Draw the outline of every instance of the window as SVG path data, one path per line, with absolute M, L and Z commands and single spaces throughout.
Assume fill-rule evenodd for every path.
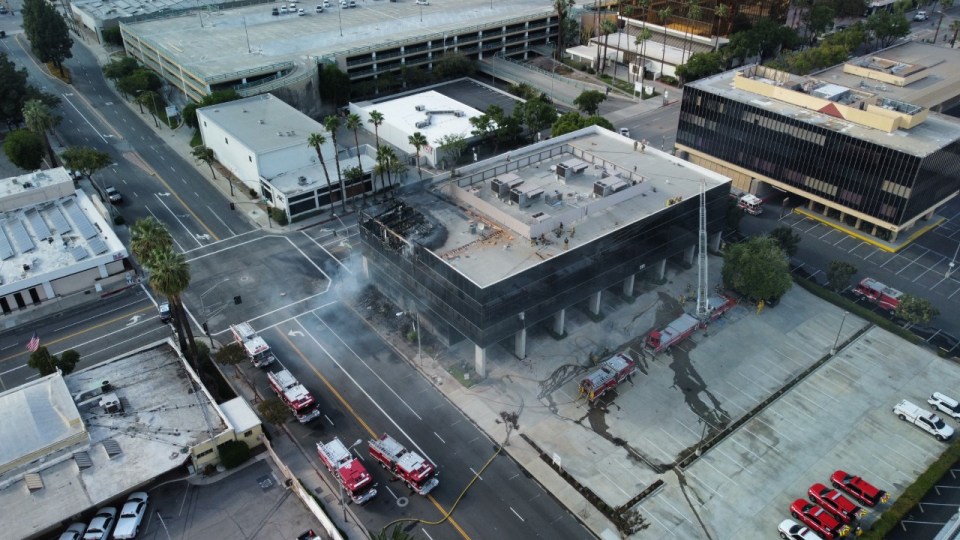
M 209 449 L 204 451 L 196 455 L 197 459 L 201 458 L 210 454 L 215 450 L 211 448 Z
M 243 435 L 244 437 L 248 437 L 252 436 L 253 432 L 253 430 L 247 430 Z

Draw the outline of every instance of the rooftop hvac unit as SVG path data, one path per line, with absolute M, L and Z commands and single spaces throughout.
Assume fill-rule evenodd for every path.
M 425 109 L 425 105 L 420 104 L 415 106 L 415 110 L 418 111 L 424 111 Z
M 104 412 L 108 414 L 118 414 L 123 412 L 123 408 L 119 398 L 116 393 L 112 392 L 103 395 L 99 403 L 100 407 L 103 408 Z
M 305 185 L 307 185 L 308 182 L 306 177 L 304 176 L 299 176 L 298 179 L 298 184 L 302 186 Z
M 509 196 L 510 190 L 522 184 L 523 180 L 513 173 L 508 173 L 501 176 L 493 178 L 490 183 L 491 189 L 501 200 Z
M 513 188 L 510 192 L 510 200 L 522 208 L 526 208 L 532 205 L 533 202 L 541 196 L 545 192 L 542 188 L 535 186 L 530 186 L 525 189 L 520 187 Z
M 430 126 L 431 124 L 430 118 L 428 115 L 427 119 L 420 121 L 416 122 L 415 125 L 418 128 L 425 128 Z
M 628 183 L 615 176 L 604 178 L 595 182 L 593 193 L 595 197 L 605 197 L 629 187 Z
M 547 193 L 545 196 L 545 202 L 547 205 L 554 206 L 561 204 L 563 195 L 559 191 L 555 190 L 551 193 Z

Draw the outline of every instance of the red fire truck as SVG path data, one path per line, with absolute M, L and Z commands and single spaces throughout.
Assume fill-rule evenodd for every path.
M 245 352 L 255 367 L 265 367 L 275 362 L 276 358 L 272 351 L 263 338 L 258 335 L 249 323 L 244 322 L 229 326 L 236 342 L 242 346 Z
M 895 310 L 899 305 L 902 292 L 887 286 L 869 277 L 861 280 L 852 292 L 856 295 L 877 304 L 881 308 L 890 311 Z
M 325 444 L 317 442 L 317 451 L 321 460 L 354 503 L 362 504 L 373 498 L 377 492 L 372 486 L 372 478 L 362 464 L 337 437 Z
M 626 378 L 636 372 L 637 366 L 635 362 L 625 354 L 619 353 L 601 363 L 596 370 L 579 382 L 580 395 L 586 395 L 588 402 L 592 403 L 610 390 L 614 389 Z
M 278 372 L 268 373 L 268 378 L 272 388 L 284 404 L 288 406 L 300 423 L 305 423 L 320 416 L 320 411 L 317 407 L 316 401 L 307 389 L 295 379 L 295 378 L 288 370 L 284 369 Z
M 415 452 L 410 451 L 389 435 L 383 434 L 379 440 L 369 440 L 369 451 L 372 457 L 379 462 L 381 466 L 407 485 L 420 495 L 426 495 L 439 484 L 435 466 Z
M 654 330 L 649 333 L 645 341 L 646 348 L 653 353 L 658 353 L 682 341 L 688 337 L 697 329 L 717 319 L 736 305 L 736 300 L 722 295 L 707 298 L 710 309 L 708 320 L 703 324 L 694 316 L 684 313 L 661 330 Z

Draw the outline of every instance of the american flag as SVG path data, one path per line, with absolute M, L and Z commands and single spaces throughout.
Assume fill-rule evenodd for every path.
M 39 349 L 40 339 L 36 332 L 34 332 L 32 337 L 27 344 L 26 349 L 31 352 L 35 352 Z

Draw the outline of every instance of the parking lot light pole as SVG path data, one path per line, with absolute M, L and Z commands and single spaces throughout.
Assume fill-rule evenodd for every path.
M 953 257 L 951 261 L 948 265 L 948 269 L 945 275 L 945 279 L 950 278 L 954 271 L 957 257 L 960 252 L 960 242 L 958 242 L 957 248 Z
M 831 356 L 836 354 L 837 348 L 842 330 L 845 320 L 846 316 L 848 315 L 848 311 L 844 311 L 842 319 L 838 329 L 838 332 L 833 346 L 830 351 Z

